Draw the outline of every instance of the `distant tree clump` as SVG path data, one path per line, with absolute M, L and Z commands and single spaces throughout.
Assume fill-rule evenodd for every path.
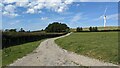
M 98 31 L 98 28 L 96 27 L 94 27 L 94 31 Z
M 69 32 L 69 28 L 66 24 L 58 23 L 60 22 L 55 22 L 53 23 L 48 25 L 45 29 L 46 32 Z
M 89 31 L 93 31 L 92 26 L 91 28 L 90 26 Z
M 16 29 L 6 29 L 5 32 L 17 32 Z
M 25 32 L 25 31 L 22 27 L 19 32 Z
M 98 30 L 98 28 L 96 27 L 89 27 L 89 31 L 93 32 L 97 32 Z
M 78 27 L 77 27 L 76 31 L 79 32 L 83 31 L 83 28 L 81 27 L 82 28 Z

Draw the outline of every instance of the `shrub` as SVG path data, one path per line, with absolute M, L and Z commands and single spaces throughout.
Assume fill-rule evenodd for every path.
M 81 27 L 77 27 L 76 31 L 79 32 L 83 31 L 82 27 L 80 28 Z

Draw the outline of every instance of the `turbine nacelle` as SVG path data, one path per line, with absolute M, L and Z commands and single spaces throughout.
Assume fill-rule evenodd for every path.
M 105 19 L 107 16 L 104 16 Z

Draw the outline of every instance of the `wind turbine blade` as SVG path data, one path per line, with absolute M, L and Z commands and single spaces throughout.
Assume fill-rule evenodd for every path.
M 106 8 L 104 12 L 104 15 L 106 15 L 107 7 Z

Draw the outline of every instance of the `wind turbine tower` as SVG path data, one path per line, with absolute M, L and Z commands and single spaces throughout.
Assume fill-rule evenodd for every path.
M 104 14 L 104 27 L 106 27 L 107 19 L 106 13 L 107 9 L 106 7 Z
M 106 27 L 107 19 L 105 14 L 104 19 L 104 27 Z

